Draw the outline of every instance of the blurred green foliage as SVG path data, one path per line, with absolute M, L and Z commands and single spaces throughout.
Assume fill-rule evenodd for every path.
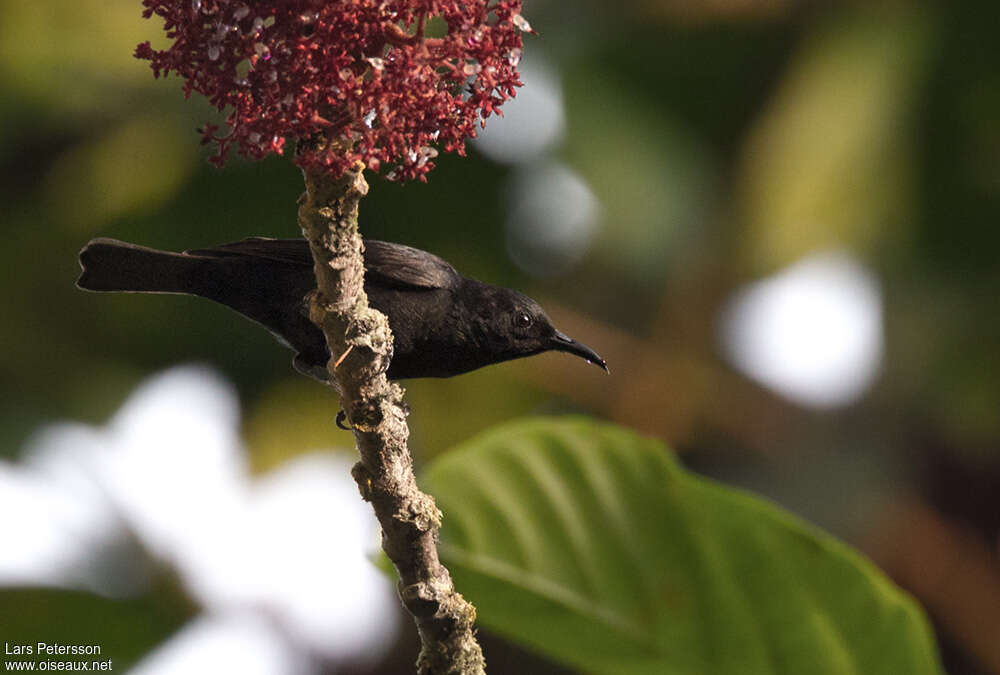
M 664 289 L 709 274 L 723 288 L 752 273 L 766 272 L 822 246 L 846 247 L 868 257 L 887 279 L 888 294 L 905 300 L 890 307 L 889 326 L 900 333 L 884 386 L 923 384 L 911 401 L 949 430 L 981 441 L 997 436 L 999 423 L 975 412 L 997 396 L 996 360 L 985 357 L 994 342 L 968 336 L 997 335 L 995 313 L 985 310 L 997 282 L 991 256 L 998 156 L 992 113 L 1000 96 L 980 18 L 968 8 L 882 8 L 702 15 L 682 6 L 663 13 L 641 3 L 613 13 L 597 1 L 576 10 L 569 25 L 552 4 L 533 8 L 546 39 L 529 41 L 529 49 L 546 51 L 563 78 L 569 130 L 558 154 L 587 180 L 603 206 L 602 227 L 586 261 L 543 289 L 582 311 L 646 337 L 662 339 Z M 159 36 L 155 22 L 142 21 L 133 2 L 118 0 L 109 4 L 74 3 L 71 11 L 13 2 L 0 4 L 3 53 L 3 185 L 7 258 L 2 268 L 6 325 L 0 372 L 10 392 L 1 414 L 8 456 L 39 421 L 61 415 L 97 420 L 107 415 L 142 374 L 181 360 L 207 360 L 236 380 L 249 405 L 290 376 L 282 350 L 220 309 L 190 299 L 93 297 L 74 291 L 75 251 L 92 235 L 109 235 L 177 249 L 254 235 L 295 236 L 294 201 L 302 187 L 297 171 L 283 158 L 213 170 L 198 157 L 195 127 L 214 116 L 200 100 L 184 101 L 175 78 L 157 81 L 130 54 L 135 42 Z M 366 235 L 402 241 L 437 251 L 470 274 L 532 290 L 533 286 L 503 252 L 507 168 L 484 160 L 472 149 L 470 158 L 443 157 L 429 185 L 394 185 L 375 180 L 362 216 Z M 918 323 L 952 308 L 955 300 L 966 305 L 931 336 Z M 503 374 L 490 373 L 457 389 L 502 388 Z M 685 312 L 710 317 L 710 298 L 687 297 Z M 452 439 L 480 428 L 451 419 Z M 949 356 L 972 351 L 968 368 Z M 710 347 L 696 347 L 702 359 L 714 358 Z

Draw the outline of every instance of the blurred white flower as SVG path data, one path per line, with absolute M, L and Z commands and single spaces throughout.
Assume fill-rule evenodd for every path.
M 184 675 L 202 673 L 238 673 L 242 675 L 305 675 L 315 671 L 307 660 L 260 615 L 231 613 L 227 615 L 200 617 L 186 626 L 166 643 L 155 649 L 130 671 L 131 675 Z
M 358 496 L 345 458 L 327 453 L 302 457 L 257 480 L 250 475 L 237 434 L 238 408 L 234 392 L 207 370 L 179 367 L 142 385 L 104 429 L 64 423 L 44 429 L 27 448 L 22 465 L 0 462 L 0 525 L 6 536 L 0 554 L 0 585 L 49 585 L 80 588 L 111 595 L 136 591 L 149 572 L 151 558 L 172 568 L 208 616 L 168 641 L 140 669 L 142 673 L 194 672 L 183 668 L 164 670 L 163 664 L 184 663 L 188 656 L 212 651 L 232 657 L 231 642 L 254 643 L 264 665 L 283 659 L 281 667 L 222 669 L 234 672 L 302 672 L 302 650 L 320 660 L 361 662 L 377 658 L 394 637 L 399 615 L 390 581 L 378 572 L 366 556 L 377 543 L 375 520 Z M 299 654 L 293 664 L 283 654 Z
M 502 117 L 491 118 L 473 142 L 475 148 L 492 161 L 515 165 L 508 192 L 507 247 L 512 260 L 529 274 L 541 277 L 559 275 L 582 258 L 593 239 L 601 209 L 599 201 L 582 176 L 549 156 L 562 141 L 566 132 L 566 119 L 563 95 L 558 73 L 539 52 L 533 51 L 521 62 L 520 73 L 523 84 L 516 97 L 505 104 Z
M 0 461 L 0 529 L 4 534 L 5 545 L 0 548 L 0 585 L 49 585 L 78 588 L 115 594 L 134 586 L 144 575 L 133 567 L 139 579 L 101 573 L 109 568 L 109 551 L 120 539 L 121 525 L 112 506 L 96 481 L 94 462 L 102 439 L 99 431 L 80 425 L 63 424 L 47 428 L 37 435 L 20 465 Z M 125 589 L 110 586 L 115 579 L 125 585 Z
M 515 97 L 504 104 L 502 116 L 491 117 L 472 144 L 480 152 L 494 161 L 509 164 L 529 162 L 538 159 L 560 142 L 565 134 L 565 116 L 562 90 L 557 73 L 548 65 L 539 52 L 532 50 L 520 63 L 519 71 L 523 84 Z
M 762 384 L 799 403 L 819 408 L 829 408 L 850 404 L 865 392 L 878 374 L 883 354 L 882 299 L 877 281 L 865 267 L 844 253 L 828 252 L 807 257 L 770 278 L 753 283 L 740 290 L 724 309 L 721 324 L 721 338 L 726 354 L 737 368 Z
M 542 277 L 559 274 L 580 260 L 589 248 L 596 232 L 601 209 L 599 201 L 581 176 L 565 165 L 555 160 L 520 168 L 513 174 L 509 200 L 510 209 L 507 221 L 507 247 L 512 259 L 528 273 Z

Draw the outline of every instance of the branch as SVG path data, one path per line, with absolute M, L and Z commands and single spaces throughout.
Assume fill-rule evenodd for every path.
M 331 356 L 327 366 L 353 430 L 360 457 L 352 472 L 364 499 L 371 503 L 382 529 L 382 547 L 398 571 L 400 599 L 415 620 L 423 646 L 417 664 L 420 675 L 485 675 L 483 655 L 474 635 L 475 609 L 455 590 L 448 570 L 440 563 L 436 547 L 441 516 L 432 497 L 421 492 L 415 482 L 407 441 L 408 431 L 402 388 L 386 379 L 385 373 L 392 355 L 392 337 L 386 317 L 369 305 L 363 286 L 362 240 L 357 225 L 358 203 L 368 190 L 360 163 L 336 181 L 320 171 L 305 170 L 306 193 L 298 211 L 299 224 L 312 252 L 318 287 L 310 303 L 310 318 L 324 331 Z

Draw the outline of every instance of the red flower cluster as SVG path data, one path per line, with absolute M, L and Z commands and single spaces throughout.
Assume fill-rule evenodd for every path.
M 326 0 L 143 0 L 144 16 L 161 15 L 172 46 L 163 51 L 154 50 L 148 42 L 137 46 L 135 57 L 149 60 L 156 76 L 174 71 L 184 78 L 185 95 L 198 91 L 220 110 L 228 110 L 227 129 L 222 136 L 213 124 L 203 128 L 204 142 L 219 146 L 213 161 L 221 165 L 233 143 L 242 155 L 255 158 L 283 151 L 287 139 L 307 139 L 321 133 L 334 141 L 322 149 L 297 152 L 298 163 L 309 168 L 325 167 L 337 176 L 360 159 L 371 170 L 387 169 L 388 179 L 424 178 L 440 148 L 464 154 L 465 139 L 520 86 L 517 68 L 521 53 L 521 32 L 532 30 L 520 14 L 521 0 L 360 0 L 333 2 Z

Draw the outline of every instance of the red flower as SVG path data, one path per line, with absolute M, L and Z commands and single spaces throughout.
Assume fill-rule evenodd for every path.
M 233 143 L 241 155 L 256 158 L 283 151 L 287 139 L 307 139 L 321 133 L 334 140 L 325 149 L 297 152 L 297 162 L 309 168 L 326 167 L 337 176 L 360 159 L 371 170 L 387 169 L 389 179 L 425 178 L 439 149 L 464 154 L 465 139 L 476 135 L 476 128 L 521 86 L 516 68 L 521 54 L 521 31 L 532 31 L 520 14 L 521 0 L 481 0 L 442 2 L 431 0 L 143 0 L 144 16 L 161 15 L 172 46 L 163 51 L 153 50 L 148 42 L 138 45 L 135 56 L 150 61 L 156 77 L 173 71 L 184 78 L 184 93 L 199 92 L 220 110 L 228 110 L 226 133 L 220 135 L 213 124 L 203 128 L 203 142 L 218 144 L 214 162 L 221 165 Z

